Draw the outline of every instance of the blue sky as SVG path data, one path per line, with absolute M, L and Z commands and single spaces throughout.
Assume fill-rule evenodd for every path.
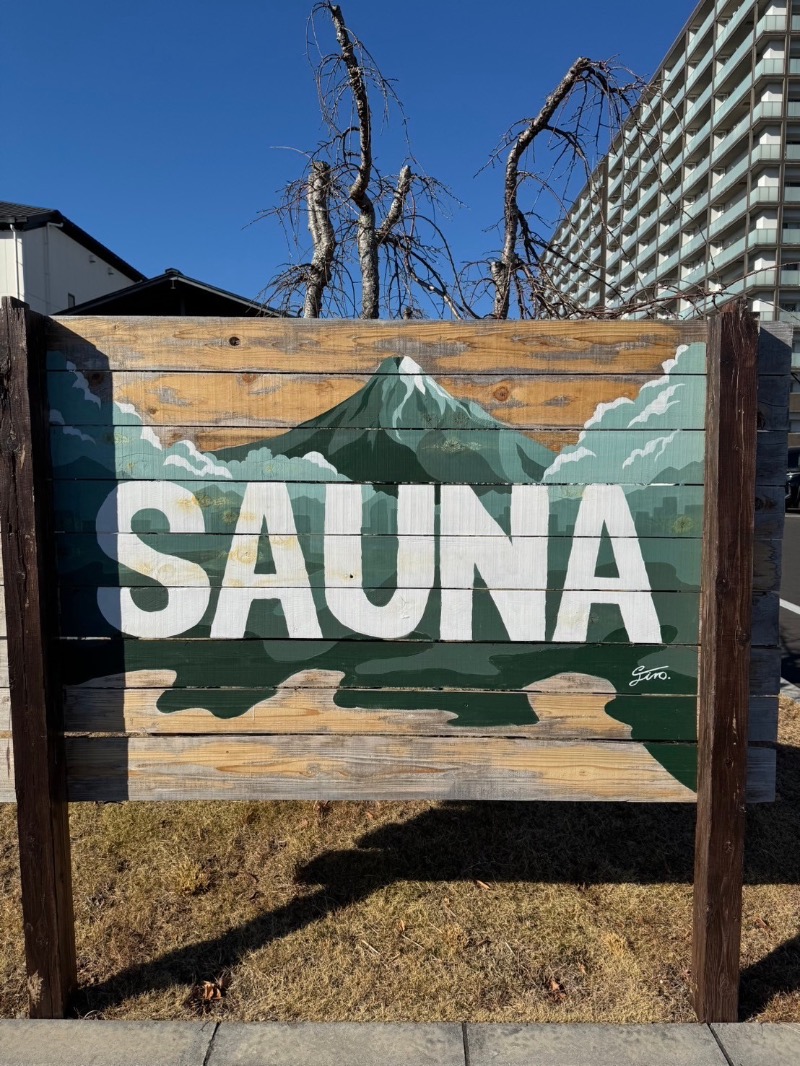
M 276 190 L 301 171 L 302 157 L 273 146 L 312 147 L 321 136 L 314 83 L 305 54 L 308 0 L 232 0 L 225 5 L 204 0 L 140 0 L 134 5 L 78 0 L 68 5 L 48 0 L 4 7 L 0 94 L 7 116 L 0 199 L 57 208 L 148 275 L 170 267 L 249 297 L 257 294 L 289 253 L 278 228 L 266 222 L 247 225 L 276 199 Z M 576 56 L 611 57 L 649 77 L 695 6 L 690 0 L 653 6 L 638 0 L 571 0 L 567 4 L 512 0 L 404 0 L 403 5 L 372 0 L 342 0 L 348 22 L 368 46 L 386 76 L 393 78 L 408 115 L 413 152 L 427 172 L 445 182 L 464 205 L 447 224 L 458 256 L 477 259 L 497 243 L 489 228 L 500 216 L 501 169 L 474 177 L 507 127 L 516 119 L 533 114 Z M 387 172 L 402 164 L 403 145 L 396 122 L 389 130 L 379 161 Z

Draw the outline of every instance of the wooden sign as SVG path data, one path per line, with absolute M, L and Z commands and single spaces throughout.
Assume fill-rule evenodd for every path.
M 748 437 L 732 457 L 737 485 L 719 484 L 722 336 L 704 323 L 315 323 L 275 320 L 67 318 L 43 322 L 44 340 L 28 364 L 31 422 L 41 421 L 42 451 L 33 481 L 44 510 L 38 534 L 44 581 L 57 600 L 41 622 L 50 679 L 58 673 L 57 726 L 53 747 L 66 753 L 66 793 L 71 800 L 274 798 L 552 799 L 695 802 L 698 795 L 698 692 L 702 692 L 708 576 L 720 562 L 707 538 L 722 499 L 746 492 L 747 549 L 742 560 L 748 631 L 737 635 L 742 714 L 749 713 L 748 800 L 772 799 L 778 682 L 777 654 L 778 564 L 782 523 L 787 371 L 781 344 L 763 336 L 757 413 L 754 340 Z M 12 763 L 6 698 L 0 706 L 0 799 L 13 799 Z M 6 574 L 18 573 L 11 504 L 2 512 Z M 6 406 L 6 441 L 18 421 Z

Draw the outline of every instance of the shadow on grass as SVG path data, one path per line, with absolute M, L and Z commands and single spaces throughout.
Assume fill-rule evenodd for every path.
M 577 883 L 692 883 L 695 809 L 688 805 L 660 805 L 536 803 L 445 803 L 403 823 L 384 826 L 364 835 L 353 850 L 323 853 L 297 872 L 297 882 L 315 890 L 214 938 L 188 945 L 126 970 L 103 983 L 81 991 L 74 1005 L 80 1014 L 107 1009 L 130 997 L 175 985 L 195 984 L 200 976 L 235 967 L 246 955 L 368 897 L 371 893 L 397 881 L 457 881 Z M 800 814 L 800 748 L 778 748 L 778 801 L 774 804 L 749 809 L 745 882 L 749 884 L 800 884 L 800 849 L 796 848 Z M 744 972 L 742 1003 L 745 1017 L 758 1013 L 776 992 L 800 988 L 800 940 L 797 936 Z

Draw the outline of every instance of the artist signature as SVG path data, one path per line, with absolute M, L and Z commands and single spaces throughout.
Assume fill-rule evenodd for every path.
M 669 666 L 659 666 L 650 668 L 640 667 L 635 668 L 632 672 L 632 679 L 629 683 L 629 687 L 634 687 L 641 682 L 655 681 L 658 680 L 667 681 L 671 679 L 668 673 Z

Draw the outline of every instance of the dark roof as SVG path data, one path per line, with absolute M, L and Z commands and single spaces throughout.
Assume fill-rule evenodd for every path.
M 66 234 L 113 267 L 119 272 L 137 282 L 145 279 L 145 275 L 136 269 L 66 217 L 58 210 L 0 201 L 0 228 L 11 226 L 21 230 L 32 230 L 50 223 L 58 224 Z
M 186 276 L 174 268 L 169 268 L 162 275 L 142 281 L 59 312 L 60 315 L 117 315 L 247 317 L 256 316 L 279 317 L 279 312 L 265 305 Z

